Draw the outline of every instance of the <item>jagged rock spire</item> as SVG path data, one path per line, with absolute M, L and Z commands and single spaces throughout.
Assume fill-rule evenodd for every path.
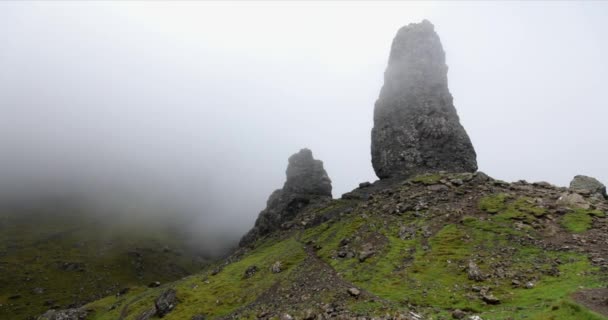
M 314 203 L 331 199 L 332 195 L 332 190 L 331 181 L 323 166 L 323 162 L 319 160 L 314 159 L 311 150 L 302 148 L 299 152 L 289 157 L 289 161 L 286 173 L 286 181 L 282 189 L 275 190 L 268 199 L 266 208 L 260 212 L 254 226 L 240 241 L 240 246 L 245 246 L 251 244 L 260 237 L 280 228 L 282 224 L 292 219 L 305 208 Z
M 460 123 L 447 83 L 447 66 L 445 62 L 445 55 L 439 38 L 430 22 L 425 20 L 417 24 L 411 24 L 400 29 L 393 41 L 388 64 L 384 77 L 384 83 L 374 109 L 374 127 L 372 131 L 372 163 L 378 178 L 407 177 L 423 173 L 440 171 L 459 172 L 473 172 L 477 170 L 476 153 L 466 132 Z

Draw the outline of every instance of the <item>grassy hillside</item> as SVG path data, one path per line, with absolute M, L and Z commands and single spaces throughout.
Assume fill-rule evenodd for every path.
M 205 259 L 198 256 L 197 251 L 189 248 L 179 232 L 158 221 L 153 221 L 149 219 L 116 215 L 95 215 L 72 208 L 60 209 L 9 209 L 0 211 L 0 319 L 27 319 L 38 315 L 51 308 L 64 308 L 81 305 L 104 296 L 118 294 L 123 289 L 135 286 L 144 286 L 156 281 L 163 283 L 178 279 L 199 270 L 205 263 Z
M 309 211 L 299 216 L 293 227 L 261 240 L 251 249 L 242 249 L 227 260 L 208 267 L 200 273 L 155 289 L 138 288 L 121 297 L 111 296 L 85 306 L 89 319 L 154 319 L 154 300 L 170 287 L 177 291 L 176 307 L 163 319 L 191 319 L 198 315 L 211 319 L 234 318 L 238 319 L 279 318 L 288 314 L 298 319 L 314 319 L 318 316 L 390 316 L 407 320 L 415 314 L 425 319 L 449 319 L 458 314 L 480 316 L 484 319 L 579 319 L 602 320 L 608 282 L 606 261 L 598 257 L 606 257 L 608 235 L 605 201 L 593 200 L 590 209 L 571 208 L 560 203 L 559 196 L 567 190 L 543 184 L 534 185 L 523 182 L 515 184 L 457 175 L 421 176 L 403 183 L 374 186 L 367 190 L 359 190 L 348 196 L 349 200 L 335 200 L 325 208 Z M 586 292 L 588 300 L 579 298 Z M 281 265 L 279 273 L 272 268 Z

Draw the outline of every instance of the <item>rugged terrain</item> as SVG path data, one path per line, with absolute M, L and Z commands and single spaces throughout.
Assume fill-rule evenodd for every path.
M 466 132 L 460 123 L 447 86 L 447 67 L 441 43 L 430 21 L 401 28 L 393 42 L 384 84 L 375 108 L 371 150 L 373 166 L 380 181 L 361 183 L 359 187 L 336 200 L 331 197 L 331 181 L 320 160 L 314 159 L 311 150 L 303 149 L 289 158 L 285 184 L 271 195 L 251 231 L 243 237 L 238 248 L 228 256 L 180 280 L 149 287 L 135 281 L 114 295 L 118 287 L 100 288 L 95 294 L 108 296 L 91 303 L 66 309 L 50 306 L 39 320 L 256 319 L 469 319 L 520 319 L 543 320 L 573 319 L 608 320 L 608 199 L 605 186 L 591 177 L 576 176 L 568 188 L 555 186 L 545 182 L 504 182 L 477 171 L 476 153 Z M 5 250 L 12 259 L 3 271 L 7 282 L 17 292 L 35 292 L 14 297 L 1 297 L 0 303 L 27 298 L 41 291 L 18 280 L 12 275 L 22 273 L 48 282 L 44 274 L 56 266 L 66 272 L 92 270 L 85 275 L 105 275 L 104 284 L 113 283 L 112 276 L 152 280 L 142 275 L 134 275 L 127 264 L 116 263 L 108 270 L 99 255 L 84 267 L 46 248 L 49 239 L 67 239 L 59 250 L 72 252 L 71 232 L 41 236 L 29 255 L 53 253 L 40 261 L 17 256 L 27 250 Z M 58 282 L 44 286 L 65 292 L 80 286 L 65 285 L 67 280 L 94 285 L 83 290 L 91 294 L 98 282 L 76 278 L 54 278 L 58 271 L 47 277 Z M 152 250 L 158 268 L 175 264 L 189 256 Z M 32 302 L 17 306 L 13 304 L 4 314 L 17 319 Z M 174 274 L 153 269 L 154 279 Z M 27 265 L 21 271 L 18 262 Z M 155 238 L 163 233 L 152 232 Z
M 382 180 L 370 185 L 366 184 L 339 199 L 308 207 L 283 228 L 236 252 L 232 256 L 182 280 L 153 289 L 134 288 L 122 296 L 112 296 L 87 305 L 81 310 L 87 319 L 153 319 L 156 311 L 155 302 L 166 290 L 174 290 L 175 298 L 164 319 L 311 319 L 372 317 L 387 319 L 606 319 L 608 272 L 608 221 L 606 217 L 608 202 L 602 197 L 585 192 L 581 194 L 545 183 L 505 182 L 492 179 L 481 173 L 442 174 L 421 175 L 407 180 Z

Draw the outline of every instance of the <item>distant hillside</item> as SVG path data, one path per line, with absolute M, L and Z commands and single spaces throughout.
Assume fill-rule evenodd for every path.
M 3 208 L 0 212 L 0 319 L 28 319 L 38 315 L 50 308 L 62 308 L 75 307 L 104 296 L 117 294 L 134 285 L 143 286 L 156 281 L 163 283 L 180 278 L 199 270 L 207 262 L 195 249 L 190 247 L 191 242 L 178 230 L 157 220 L 109 213 L 104 215 L 91 213 L 72 206 L 53 203 L 37 206 L 16 206 Z

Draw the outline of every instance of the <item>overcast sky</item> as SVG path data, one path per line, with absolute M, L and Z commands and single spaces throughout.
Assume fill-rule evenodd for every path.
M 480 170 L 503 180 L 547 181 L 565 186 L 575 174 L 588 174 L 608 183 L 608 152 L 606 80 L 608 73 L 608 2 L 515 2 L 431 3 L 367 2 L 301 3 L 294 2 L 240 3 L 129 1 L 4 2 L 0 4 L 0 183 L 5 190 L 80 188 L 91 185 L 112 190 L 124 185 L 186 203 L 199 213 L 208 233 L 243 232 L 250 227 L 271 191 L 283 185 L 288 156 L 307 146 L 323 162 L 333 182 L 335 198 L 352 189 L 360 182 L 376 180 L 370 161 L 370 135 L 374 103 L 380 90 L 392 39 L 401 26 L 427 18 L 434 24 L 446 52 L 450 90 L 462 122 L 476 148 Z

